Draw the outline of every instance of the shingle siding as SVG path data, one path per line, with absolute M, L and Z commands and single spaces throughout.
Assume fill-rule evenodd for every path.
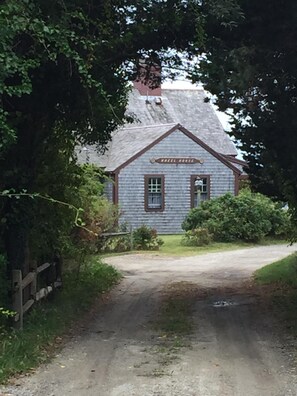
M 210 194 L 211 198 L 217 197 L 229 191 L 234 194 L 234 172 L 215 157 L 192 140 L 178 129 L 125 167 L 119 172 L 118 185 L 118 190 L 121 213 L 121 222 L 127 222 L 135 228 L 145 224 L 154 228 L 160 233 L 181 233 L 181 224 L 190 209 L 191 203 L 191 175 L 201 174 L 210 175 Z M 146 174 L 159 174 L 165 176 L 165 207 L 163 212 L 145 212 L 144 177 Z M 164 157 L 192 157 L 204 160 L 203 164 L 165 164 L 151 163 L 150 159 Z
M 114 185 L 114 181 L 110 179 L 108 180 L 107 180 L 104 186 L 104 193 L 107 198 L 110 202 L 113 202 L 113 195 Z

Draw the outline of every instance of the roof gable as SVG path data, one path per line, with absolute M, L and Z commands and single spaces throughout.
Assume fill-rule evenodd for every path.
M 182 125 L 207 144 L 218 153 L 229 155 L 237 155 L 237 151 L 234 144 L 224 129 L 212 105 L 205 101 L 206 95 L 203 89 L 199 88 L 193 89 L 162 89 L 162 96 L 158 98 L 151 96 L 142 96 L 136 89 L 132 89 L 130 94 L 128 103 L 127 114 L 135 116 L 138 124 L 147 125 L 157 125 L 170 123 Z
M 142 126 L 144 125 L 118 129 L 113 135 L 110 147 L 108 153 L 108 160 L 106 164 L 106 171 L 113 171 L 121 166 L 136 155 L 144 150 L 175 126 L 175 124 L 166 124 L 164 125 L 156 125 Z
M 113 172 L 119 172 L 120 170 L 128 165 L 142 155 L 147 151 L 156 145 L 175 131 L 178 130 L 196 143 L 209 153 L 216 158 L 235 173 L 240 174 L 240 170 L 234 166 L 221 155 L 211 148 L 205 143 L 196 136 L 181 125 L 180 124 L 176 124 L 164 132 L 149 144 L 133 155 L 125 161 L 124 161 L 117 167 L 113 169 L 106 169 Z M 126 140 L 126 144 L 128 143 Z M 156 128 L 156 126 L 153 127 Z

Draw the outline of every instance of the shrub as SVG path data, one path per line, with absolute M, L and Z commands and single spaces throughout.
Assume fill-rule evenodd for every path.
M 134 230 L 133 234 L 134 248 L 140 250 L 158 250 L 160 246 L 164 243 L 163 240 L 158 237 L 157 232 L 156 230 L 145 225 L 143 225 L 135 230 Z
M 202 227 L 187 231 L 181 241 L 182 245 L 189 246 L 203 246 L 207 245 L 212 241 L 212 237 L 207 228 L 200 228 Z
M 131 250 L 131 238 L 129 234 L 127 235 L 122 235 L 110 237 L 103 238 L 103 237 L 100 238 L 98 244 L 97 242 L 98 249 L 99 249 L 101 253 L 109 253 L 114 252 L 118 253 L 121 252 L 125 252 Z
M 196 229 L 200 227 L 207 228 L 212 235 L 214 240 L 228 242 L 236 240 L 253 241 L 258 241 L 265 236 L 285 236 L 289 227 L 290 221 L 288 213 L 279 204 L 275 203 L 269 198 L 257 193 L 253 193 L 248 190 L 242 190 L 238 196 L 234 196 L 229 193 L 218 198 L 203 202 L 199 208 L 192 209 L 181 226 L 187 231 Z

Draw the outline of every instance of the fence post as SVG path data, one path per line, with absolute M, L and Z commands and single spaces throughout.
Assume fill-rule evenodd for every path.
M 133 229 L 131 224 L 130 229 L 130 250 L 132 251 L 134 247 L 133 233 Z
M 22 274 L 21 270 L 14 270 L 12 271 L 13 293 L 13 309 L 19 316 L 18 321 L 15 322 L 15 327 L 18 329 L 22 330 L 23 328 L 23 297 L 22 278 Z
M 34 273 L 34 277 L 32 283 L 31 281 L 30 289 L 30 293 L 31 299 L 32 297 L 35 301 L 35 298 L 37 290 L 37 271 L 35 268 L 32 272 Z

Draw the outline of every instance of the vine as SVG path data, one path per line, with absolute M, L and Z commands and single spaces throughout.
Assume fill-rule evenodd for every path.
M 95 232 L 87 228 L 80 215 L 84 212 L 84 208 L 79 208 L 75 206 L 72 204 L 59 200 L 56 199 L 47 195 L 45 195 L 38 193 L 29 193 L 25 191 L 20 192 L 16 192 L 12 189 L 13 190 L 5 190 L 1 192 L 0 193 L 0 197 L 14 198 L 19 199 L 22 197 L 28 197 L 33 199 L 37 198 L 48 201 L 49 202 L 61 205 L 69 208 L 70 209 L 75 211 L 75 215 L 74 224 L 75 226 L 84 230 L 94 235 L 94 236 L 98 236 L 99 235 Z

